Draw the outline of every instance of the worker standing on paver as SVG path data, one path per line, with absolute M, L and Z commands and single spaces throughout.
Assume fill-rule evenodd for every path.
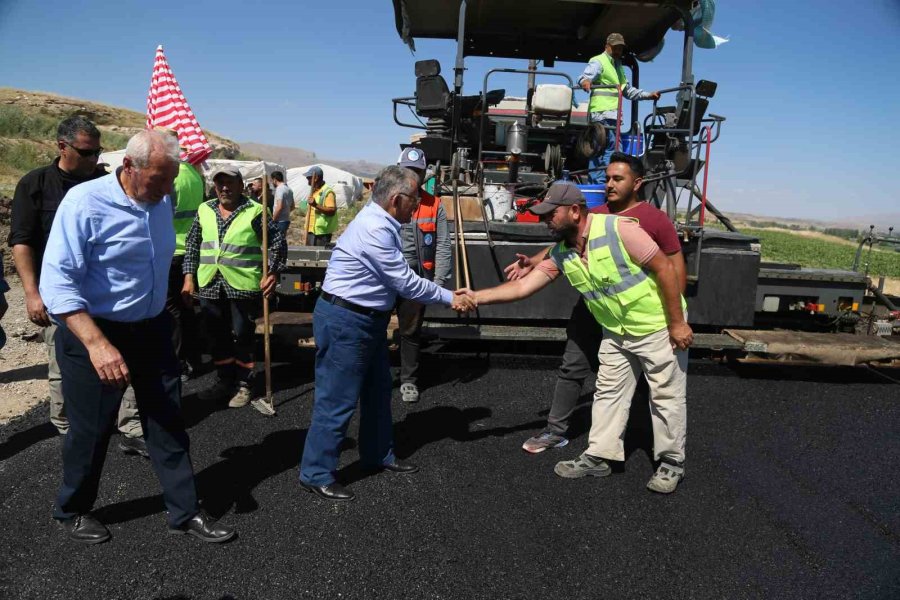
M 567 436 L 571 417 L 579 401 L 585 380 L 596 375 L 598 368 L 598 352 L 602 338 L 602 329 L 587 307 L 583 297 L 580 296 L 573 309 L 566 329 L 567 339 L 545 428 L 539 433 L 524 442 L 523 449 L 531 453 L 539 453 L 551 448 L 559 448 L 568 444 Z M 602 214 L 614 214 L 637 219 L 641 227 L 671 261 L 683 294 L 686 282 L 685 262 L 676 230 L 666 214 L 638 197 L 638 189 L 632 187 L 630 194 L 620 188 L 619 183 L 630 173 L 639 178 L 643 178 L 644 166 L 638 158 L 620 153 L 613 153 L 608 168 L 607 202 L 598 209 Z M 504 270 L 510 280 L 522 278 L 544 259 L 552 248 L 548 248 L 529 258 L 524 256 Z
M 626 48 L 624 37 L 619 33 L 611 33 L 607 38 L 604 52 L 591 58 L 578 81 L 583 90 L 591 94 L 588 108 L 590 123 L 602 126 L 606 131 L 606 142 L 604 147 L 597 150 L 589 160 L 588 178 L 592 184 L 601 184 L 605 182 L 605 168 L 609 163 L 610 156 L 616 149 L 616 129 L 619 122 L 619 96 L 621 91 L 622 99 L 635 100 L 659 99 L 659 92 L 647 92 L 629 85 L 621 61 Z M 591 89 L 595 86 L 612 86 Z
M 195 294 L 199 297 L 201 309 L 212 345 L 211 352 L 218 376 L 216 383 L 198 395 L 204 400 L 217 400 L 229 398 L 228 407 L 237 408 L 247 405 L 253 398 L 255 322 L 262 309 L 262 295 L 270 297 L 276 287 L 276 276 L 284 267 L 287 249 L 284 237 L 273 221 L 268 221 L 269 269 L 266 279 L 262 278 L 262 205 L 243 196 L 243 179 L 238 167 L 224 166 L 213 171 L 212 178 L 219 198 L 202 203 L 186 239 L 182 294 L 186 301 Z
M 550 256 L 524 277 L 474 294 L 479 305 L 513 301 L 529 297 L 563 274 L 585 299 L 586 306 L 603 330 L 588 449 L 576 460 L 558 462 L 554 471 L 561 477 L 607 476 L 612 472 L 608 461 L 624 461 L 624 436 L 631 399 L 642 370 L 650 385 L 651 414 L 654 436 L 654 458 L 661 463 L 646 487 L 660 493 L 673 493 L 684 475 L 686 427 L 686 390 L 687 350 L 694 336 L 684 317 L 685 304 L 674 267 L 634 219 L 587 213 L 583 193 L 571 182 L 558 182 L 551 187 L 543 201 L 530 209 L 545 222 L 559 242 L 551 251 Z M 628 197 L 641 182 L 628 169 L 622 181 L 616 182 L 617 193 Z
M 310 187 L 307 203 L 306 225 L 305 230 L 307 246 L 325 246 L 331 242 L 332 236 L 338 225 L 336 197 L 332 188 L 324 182 L 324 171 L 319 166 L 313 166 L 304 174 Z
M 402 151 L 397 164 L 415 172 L 420 182 L 419 196 L 420 202 L 410 222 L 401 226 L 401 237 L 404 256 L 412 269 L 420 276 L 432 281 L 442 288 L 450 276 L 451 260 L 451 244 L 446 213 L 440 199 L 429 193 L 423 188 L 427 165 L 426 158 L 421 149 L 407 148 Z M 404 402 L 412 403 L 419 401 L 418 373 L 420 350 L 420 340 L 425 308 L 423 304 L 399 297 L 397 309 L 401 364 L 400 371 L 401 397 Z

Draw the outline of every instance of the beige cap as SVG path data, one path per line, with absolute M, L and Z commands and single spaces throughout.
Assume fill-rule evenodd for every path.
M 606 44 L 612 46 L 626 46 L 625 41 L 623 36 L 619 33 L 610 33 L 606 40 Z

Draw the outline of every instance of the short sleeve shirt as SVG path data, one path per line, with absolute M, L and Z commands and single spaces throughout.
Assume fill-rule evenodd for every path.
M 676 231 L 667 214 L 647 202 L 642 201 L 629 209 L 615 214 L 619 216 L 637 219 L 641 227 L 656 243 L 665 255 L 675 254 L 681 251 L 681 244 Z M 602 214 L 610 214 L 609 204 L 602 204 L 596 212 Z
M 282 184 L 276 188 L 274 196 L 275 196 L 275 204 L 281 203 L 281 210 L 279 214 L 273 216 L 273 220 L 278 221 L 290 221 L 290 217 L 294 204 L 293 192 L 287 184 Z

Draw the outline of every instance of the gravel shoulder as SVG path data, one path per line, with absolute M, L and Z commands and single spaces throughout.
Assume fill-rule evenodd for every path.
M 5 295 L 10 308 L 0 322 L 7 335 L 7 343 L 0 351 L 0 425 L 22 415 L 48 398 L 49 392 L 47 381 L 47 356 L 46 347 L 43 342 L 42 328 L 36 326 L 28 320 L 22 287 L 17 275 L 7 275 L 7 281 L 12 289 Z

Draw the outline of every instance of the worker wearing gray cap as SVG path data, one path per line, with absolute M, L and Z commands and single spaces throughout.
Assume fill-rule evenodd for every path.
M 589 312 L 603 329 L 588 448 L 576 459 L 557 463 L 555 473 L 563 478 L 604 477 L 612 473 L 609 461 L 623 461 L 625 432 L 631 400 L 641 371 L 649 382 L 655 458 L 660 464 L 646 487 L 657 493 L 673 493 L 684 476 L 686 428 L 686 392 L 687 352 L 694 335 L 684 316 L 685 305 L 675 267 L 634 218 L 588 213 L 581 190 L 569 181 L 553 183 L 542 202 L 529 209 L 544 222 L 557 241 L 548 257 L 523 277 L 489 289 L 474 292 L 477 305 L 509 302 L 530 297 L 563 275 L 582 296 Z M 621 168 L 614 180 L 618 194 L 631 196 L 641 183 L 637 174 Z
M 318 166 L 312 166 L 304 174 L 310 187 L 310 191 L 307 200 L 307 209 L 304 232 L 306 236 L 305 246 L 325 246 L 331 242 L 332 236 L 338 224 L 336 198 L 333 189 L 325 183 L 323 170 Z
M 619 33 L 611 33 L 607 38 L 604 52 L 591 58 L 578 81 L 583 90 L 590 93 L 589 110 L 590 123 L 602 126 L 606 131 L 605 146 L 597 150 L 589 160 L 589 181 L 594 184 L 603 184 L 606 180 L 605 168 L 609 163 L 609 158 L 614 151 L 619 150 L 615 145 L 616 129 L 619 118 L 619 95 L 621 91 L 622 100 L 634 100 L 659 99 L 659 92 L 647 92 L 629 85 L 621 61 L 626 48 L 624 37 Z
M 262 295 L 269 296 L 275 291 L 277 273 L 284 267 L 286 256 L 286 241 L 281 231 L 272 220 L 267 222 L 269 271 L 266 277 L 262 277 L 263 254 L 262 247 L 263 206 L 243 195 L 243 177 L 237 166 L 227 165 L 216 169 L 211 174 L 218 197 L 200 205 L 185 242 L 183 299 L 187 302 L 195 295 L 199 298 L 211 344 L 211 352 L 218 376 L 214 385 L 198 394 L 204 400 L 228 400 L 228 407 L 237 408 L 247 405 L 253 398 L 255 321 L 262 309 Z
M 442 287 L 449 278 L 451 261 L 451 245 L 446 213 L 439 199 L 420 187 L 419 194 L 420 202 L 410 222 L 401 226 L 402 253 L 414 272 Z M 399 297 L 397 311 L 401 351 L 400 388 L 402 401 L 411 403 L 419 401 L 418 374 L 420 340 L 425 308 L 424 304 Z M 425 182 L 427 164 L 424 152 L 420 148 L 408 147 L 401 152 L 397 165 L 411 170 L 416 173 L 420 186 Z

